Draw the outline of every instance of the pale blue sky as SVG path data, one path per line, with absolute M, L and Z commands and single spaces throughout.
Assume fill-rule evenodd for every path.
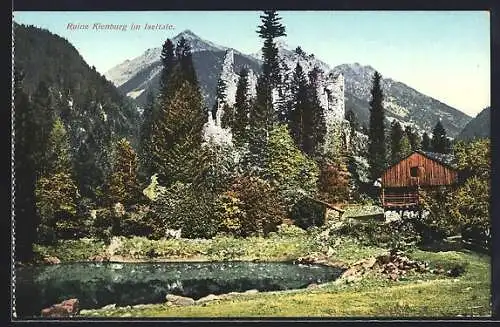
M 473 116 L 490 104 L 490 36 L 489 13 L 485 11 L 338 11 L 279 11 L 288 35 L 283 40 L 292 47 L 299 45 L 308 53 L 312 53 L 332 66 L 344 63 L 357 63 L 374 66 L 382 75 L 401 81 L 418 90 Z M 47 29 L 69 40 L 79 51 L 85 60 L 102 73 L 125 60 L 141 55 L 146 49 L 160 46 L 166 38 L 173 36 L 188 28 L 201 37 L 218 44 L 235 48 L 245 53 L 256 53 L 263 44 L 256 33 L 260 12 L 252 11 L 195 11 L 169 12 L 143 11 L 139 12 L 14 12 L 14 20 L 19 23 L 30 24 Z M 67 30 L 68 23 L 91 24 L 97 23 L 110 24 L 172 24 L 176 28 L 166 31 L 132 30 L 123 31 Z

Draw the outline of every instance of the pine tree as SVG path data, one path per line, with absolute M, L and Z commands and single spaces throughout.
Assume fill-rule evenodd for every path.
M 411 127 L 411 126 L 408 125 L 405 129 L 406 136 L 407 136 L 410 143 L 411 149 L 413 151 L 420 149 L 420 145 L 421 146 L 418 133 L 413 131 Z
M 394 163 L 400 160 L 402 157 L 401 141 L 404 133 L 402 128 L 399 122 L 395 120 L 391 123 L 390 142 L 391 140 L 391 163 Z
M 175 49 L 176 59 L 179 62 L 181 71 L 183 75 L 183 80 L 186 80 L 196 86 L 198 85 L 198 81 L 197 77 L 192 58 L 191 47 L 188 41 L 182 36 Z
M 440 120 L 439 120 L 435 126 L 432 133 L 431 147 L 433 152 L 442 153 L 447 153 L 449 144 L 446 134 L 446 132 Z
M 400 156 L 398 160 L 400 160 L 406 157 L 411 154 L 412 151 L 410 141 L 407 135 L 404 134 L 401 139 L 400 142 Z
M 202 132 L 206 117 L 201 93 L 194 68 L 189 43 L 182 37 L 175 50 L 176 58 L 176 63 L 171 72 L 168 87 L 159 94 L 164 100 L 160 103 L 152 123 L 150 142 L 151 164 L 151 173 L 158 173 L 158 178 L 161 183 L 169 185 L 175 181 L 188 182 L 192 180 L 192 167 L 195 163 L 196 154 L 202 144 Z
M 323 108 L 321 106 L 317 92 L 318 88 L 319 78 L 321 71 L 319 68 L 315 67 L 308 74 L 309 79 L 308 88 L 308 99 L 309 112 L 306 120 L 305 131 L 309 143 L 306 147 L 305 152 L 310 155 L 320 155 L 322 145 L 324 144 L 326 132 L 326 122 Z
M 69 149 L 69 140 L 65 129 L 60 118 L 56 118 L 52 129 L 48 139 L 46 163 L 41 176 L 37 181 L 35 190 L 37 211 L 40 217 L 40 225 L 38 226 L 39 240 L 43 242 L 51 243 L 57 239 L 62 238 L 71 238 L 76 237 L 82 232 L 81 227 L 76 218 L 76 202 L 79 197 L 78 189 L 71 174 L 73 174 Z
M 281 18 L 277 14 L 276 10 L 265 10 L 263 15 L 260 16 L 262 24 L 258 26 L 257 34 L 264 39 L 264 44 L 262 48 L 263 61 L 263 74 L 267 77 L 266 79 L 269 83 L 269 87 L 274 88 L 280 83 L 280 76 L 278 58 L 278 49 L 274 41 L 278 37 L 286 36 L 285 27 L 280 23 Z
M 196 152 L 202 144 L 202 132 L 205 121 L 205 114 L 203 106 L 203 100 L 199 88 L 188 81 L 182 81 L 183 74 L 179 66 L 175 67 L 171 80 L 171 85 L 181 85 L 178 89 L 169 91 L 174 93 L 169 97 L 169 101 L 161 108 L 158 119 L 154 122 L 151 140 L 152 148 L 152 169 L 153 173 L 158 173 L 158 178 L 162 184 L 169 184 L 176 181 L 187 182 L 191 181 L 192 166 L 195 162 Z
M 380 177 L 386 165 L 385 138 L 384 116 L 383 99 L 383 94 L 381 84 L 381 75 L 376 71 L 373 77 L 373 85 L 371 91 L 372 98 L 370 101 L 370 115 L 369 138 L 369 159 L 371 180 L 375 180 Z
M 217 113 L 219 106 L 223 106 L 226 102 L 226 93 L 227 87 L 225 81 L 220 77 L 219 77 L 217 85 L 216 92 L 215 102 L 212 109 L 212 117 L 215 121 L 216 119 Z
M 163 67 L 161 72 L 160 81 L 160 90 L 164 90 L 167 86 L 169 77 L 171 73 L 175 63 L 174 44 L 169 38 L 164 43 L 162 48 L 161 55 L 161 62 Z
M 139 184 L 137 176 L 137 171 L 138 167 L 136 154 L 129 141 L 123 138 L 116 142 L 115 145 L 112 172 L 108 178 L 106 189 L 106 196 L 110 205 L 119 202 L 125 205 L 129 205 L 137 201 L 140 195 Z
M 239 74 L 239 78 L 236 91 L 235 104 L 235 116 L 233 128 L 233 134 L 236 142 L 240 144 L 245 143 L 247 136 L 248 118 L 250 110 L 249 88 L 249 84 L 248 77 L 249 72 L 247 68 L 242 68 Z
M 431 141 L 429 136 L 426 131 L 422 136 L 421 149 L 424 151 L 431 151 Z
M 293 107 L 290 113 L 289 121 L 290 131 L 293 138 L 298 147 L 303 151 L 307 153 L 306 151 L 310 151 L 307 141 L 306 127 L 307 121 L 310 117 L 310 113 L 308 112 L 309 106 L 308 95 L 308 83 L 304 72 L 300 64 L 298 62 L 294 71 L 292 85 L 293 103 Z

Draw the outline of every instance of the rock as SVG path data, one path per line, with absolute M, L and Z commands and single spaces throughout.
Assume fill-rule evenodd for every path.
M 317 284 L 313 283 L 311 285 L 310 283 L 307 287 L 307 289 L 314 289 L 319 287 Z
M 116 308 L 116 304 L 111 304 L 107 305 L 101 308 L 103 310 L 109 310 L 114 309 Z
M 41 310 L 41 317 L 49 317 L 53 318 L 60 317 L 70 317 L 78 314 L 79 310 L 79 303 L 78 299 L 70 299 L 62 302 L 58 304 L 53 305 L 49 308 L 44 308 L 46 309 Z
M 59 258 L 52 256 L 48 256 L 50 257 L 46 257 L 43 259 L 44 263 L 49 264 L 59 264 L 61 263 L 60 259 L 57 259 Z
M 210 294 L 197 300 L 195 302 L 199 304 L 199 303 L 203 303 L 216 300 L 220 300 L 224 298 L 222 296 L 214 295 L 215 294 Z
M 352 267 L 348 269 L 342 274 L 342 278 L 343 276 L 344 278 L 356 275 L 358 271 L 357 270 L 355 267 Z
M 167 305 L 169 301 L 172 305 L 179 306 L 189 306 L 194 304 L 195 302 L 192 298 L 179 296 L 171 294 L 168 294 L 166 295 Z
M 252 290 L 248 290 L 243 293 L 247 295 L 253 294 L 257 294 L 259 291 L 256 289 L 250 289 Z
M 109 257 L 104 255 L 93 255 L 95 256 L 91 256 L 88 260 L 94 262 L 102 262 L 109 261 Z
M 362 267 L 366 269 L 369 269 L 373 267 L 377 261 L 377 259 L 373 257 L 371 258 L 370 258 L 366 260 L 362 263 Z
M 349 284 L 356 282 L 359 278 L 358 278 L 355 276 L 348 276 L 346 279 L 346 283 Z

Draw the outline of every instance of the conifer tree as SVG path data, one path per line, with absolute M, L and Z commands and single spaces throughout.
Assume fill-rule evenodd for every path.
M 175 63 L 174 44 L 169 38 L 164 43 L 162 47 L 161 56 L 161 61 L 163 68 L 161 72 L 160 81 L 160 90 L 164 90 L 167 86 L 169 77 Z
M 280 83 L 280 76 L 278 58 L 278 49 L 275 43 L 275 39 L 279 37 L 286 36 L 285 29 L 281 22 L 281 16 L 280 18 L 275 10 L 265 10 L 263 15 L 260 16 L 262 24 L 258 26 L 257 34 L 258 33 L 260 37 L 264 39 L 264 44 L 262 48 L 263 64 L 263 74 L 267 77 L 266 81 L 269 82 L 269 87 L 274 88 Z
M 292 83 L 293 107 L 290 113 L 289 122 L 291 134 L 295 142 L 300 149 L 305 152 L 309 145 L 307 140 L 306 127 L 307 121 L 311 116 L 308 112 L 309 107 L 308 94 L 308 83 L 304 72 L 301 65 L 298 62 L 294 71 Z
M 412 151 L 410 141 L 407 135 L 404 134 L 401 139 L 400 142 L 400 156 L 398 160 L 400 160 L 406 157 L 411 154 Z
M 203 106 L 203 100 L 199 88 L 188 81 L 183 79 L 183 74 L 179 65 L 177 65 L 171 77 L 171 85 L 181 85 L 178 89 L 169 91 L 173 94 L 168 97 L 169 101 L 162 106 L 158 119 L 154 122 L 151 141 L 152 147 L 152 167 L 153 173 L 157 173 L 161 183 L 170 185 L 169 184 L 176 181 L 187 182 L 191 181 L 192 166 L 196 156 L 196 152 L 202 144 L 202 132 L 205 121 L 205 114 Z
M 414 132 L 410 125 L 408 125 L 405 129 L 406 136 L 407 136 L 410 143 L 411 149 L 413 151 L 420 149 L 421 144 L 420 143 L 419 136 L 415 130 Z
M 196 73 L 193 62 L 192 57 L 191 47 L 188 41 L 182 36 L 175 49 L 176 59 L 179 62 L 181 71 L 183 76 L 183 80 L 185 80 L 191 83 L 196 86 L 198 86 L 198 81 Z
M 249 87 L 248 75 L 249 73 L 248 69 L 244 67 L 241 70 L 239 74 L 239 78 L 236 91 L 235 102 L 235 116 L 233 128 L 233 133 L 236 142 L 241 144 L 245 142 L 246 138 L 248 123 L 248 118 L 250 110 Z
M 383 100 L 383 93 L 381 85 L 381 75 L 376 71 L 373 77 L 373 83 L 371 91 L 370 110 L 369 142 L 368 156 L 370 167 L 371 180 L 375 180 L 380 177 L 386 165 L 385 136 Z
M 139 152 L 140 170 L 141 175 L 146 179 L 150 178 L 151 172 L 151 137 L 152 125 L 156 118 L 155 115 L 157 115 L 156 110 L 158 106 L 155 100 L 154 94 L 152 92 L 148 92 L 147 98 L 147 102 L 143 112 L 141 125 L 140 132 L 140 137 L 139 144 L 140 148 Z
M 129 141 L 123 138 L 115 143 L 112 172 L 108 178 L 106 187 L 107 191 L 106 194 L 109 204 L 113 204 L 119 202 L 125 205 L 130 205 L 137 201 L 140 195 L 139 184 L 137 176 L 137 171 L 138 167 L 136 154 Z
M 215 101 L 214 105 L 212 109 L 212 117 L 215 121 L 216 119 L 217 113 L 219 106 L 223 106 L 226 102 L 226 91 L 227 87 L 225 81 L 220 77 L 219 77 L 216 90 L 216 94 Z
M 151 172 L 158 174 L 159 181 L 164 184 L 169 184 L 176 181 L 189 182 L 192 178 L 192 166 L 202 142 L 202 132 L 206 117 L 201 93 L 192 61 L 189 43 L 182 37 L 175 50 L 176 58 L 176 63 L 171 72 L 167 88 L 160 93 L 164 100 L 159 106 L 153 120 L 150 139 L 151 145 Z
M 72 169 L 69 148 L 69 142 L 65 128 L 59 117 L 54 122 L 53 127 L 48 139 L 46 163 L 41 176 L 37 181 L 36 188 L 36 202 L 37 210 L 41 220 L 38 228 L 39 240 L 42 242 L 52 243 L 59 238 L 71 238 L 77 236 L 81 231 L 80 225 L 76 219 L 76 202 L 79 197 L 78 189 L 72 175 Z
M 321 147 L 325 141 L 326 129 L 326 122 L 323 108 L 321 107 L 317 91 L 318 89 L 319 78 L 321 71 L 319 68 L 315 67 L 308 74 L 309 79 L 308 88 L 308 104 L 309 108 L 308 117 L 306 120 L 305 131 L 307 137 L 309 141 L 305 149 L 305 153 L 312 155 L 320 155 Z
M 431 147 L 433 152 L 442 153 L 447 153 L 448 151 L 448 145 L 449 147 L 448 140 L 446 134 L 446 132 L 440 120 L 439 120 L 435 126 L 432 133 Z
M 402 158 L 402 154 L 401 141 L 404 133 L 402 128 L 399 122 L 395 120 L 391 123 L 390 142 L 391 140 L 391 163 L 394 163 L 398 161 Z
M 423 135 L 422 137 L 421 148 L 424 151 L 431 151 L 431 141 L 429 136 L 426 131 Z

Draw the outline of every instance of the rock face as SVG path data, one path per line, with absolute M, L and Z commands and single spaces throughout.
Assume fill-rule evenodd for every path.
M 54 305 L 49 308 L 46 308 L 41 311 L 41 316 L 44 317 L 50 318 L 71 317 L 77 315 L 79 311 L 79 303 L 78 299 L 70 299 Z

